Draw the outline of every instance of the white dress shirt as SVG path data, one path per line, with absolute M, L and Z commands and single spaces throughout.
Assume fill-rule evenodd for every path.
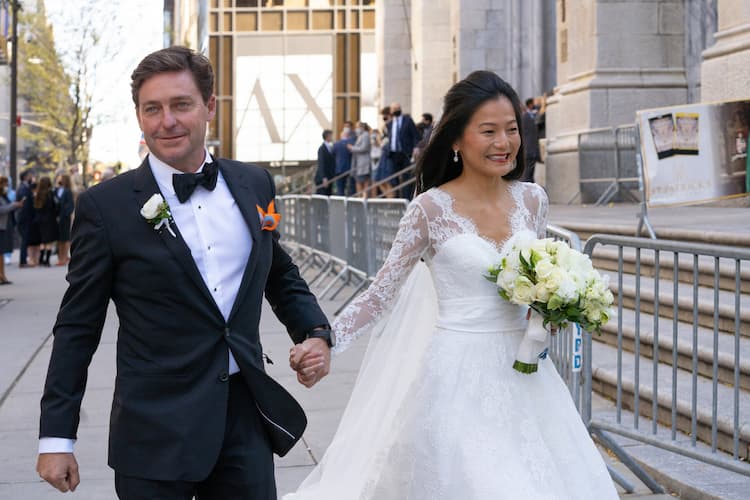
M 174 221 L 190 251 L 201 276 L 225 320 L 229 319 L 252 248 L 252 238 L 248 227 L 220 171 L 215 189 L 211 192 L 199 184 L 187 202 L 180 203 L 173 188 L 172 174 L 183 174 L 149 153 L 150 167 L 161 192 L 170 209 Z M 65 438 L 44 437 L 39 440 L 39 453 L 72 452 L 74 440 Z M 240 371 L 230 348 L 228 370 L 230 375 Z M 205 151 L 205 162 L 213 162 L 207 150 Z M 197 172 L 202 171 L 202 165 Z
M 401 116 L 393 117 L 392 134 L 393 138 L 391 138 L 393 146 L 392 151 L 400 151 L 400 142 L 398 138 L 399 131 L 401 123 Z

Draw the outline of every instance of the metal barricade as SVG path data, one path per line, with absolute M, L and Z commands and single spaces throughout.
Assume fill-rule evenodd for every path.
M 348 199 L 346 206 L 347 250 L 347 256 L 346 260 L 349 265 L 365 273 L 369 272 L 370 265 L 369 258 L 368 224 L 366 200 Z
M 636 160 L 637 144 L 636 127 L 632 125 L 625 125 L 620 127 L 595 129 L 578 134 L 577 138 L 580 172 L 580 189 L 576 196 L 580 196 L 580 202 L 601 205 L 613 201 L 640 201 L 635 195 L 638 191 L 638 174 Z
M 310 246 L 321 252 L 330 253 L 330 244 L 331 240 L 329 232 L 330 225 L 329 216 L 329 200 L 327 196 L 316 195 L 312 195 L 310 201 L 310 216 L 309 220 L 310 234 Z
M 312 248 L 313 248 L 313 233 L 310 221 L 312 213 L 312 203 L 310 195 L 301 195 L 297 197 L 297 225 L 296 229 L 297 235 L 297 239 L 300 243 Z
M 750 365 L 746 357 L 750 350 L 750 298 L 746 296 L 750 249 L 724 246 L 620 236 L 594 235 L 586 243 L 584 253 L 594 257 L 607 251 L 618 264 L 610 272 L 616 281 L 617 329 L 601 342 L 593 343 L 590 333 L 584 334 L 584 406 L 582 415 L 590 430 L 620 457 L 629 460 L 628 454 L 604 433 L 611 432 L 750 477 L 750 466 L 745 462 L 750 456 Z M 595 383 L 598 390 L 615 399 L 614 415 L 608 412 L 592 415 L 591 392 Z M 597 355 L 597 370 L 593 371 L 592 354 Z M 668 432 L 659 431 L 658 423 L 668 427 Z M 632 410 L 632 418 L 622 410 Z M 643 419 L 650 425 L 640 425 Z
M 292 195 L 285 195 L 277 198 L 279 205 L 278 210 L 282 217 L 281 218 L 280 227 L 279 231 L 283 238 L 293 242 L 298 242 L 297 223 L 297 200 L 298 196 Z
M 559 374 L 566 384 L 577 409 L 580 414 L 583 401 L 580 373 L 582 369 L 582 333 L 578 325 L 569 325 L 568 327 L 560 330 L 554 335 L 550 337 L 549 356 L 554 363 Z M 582 251 L 581 242 L 577 234 L 560 227 L 549 224 L 546 229 L 546 236 L 567 243 L 573 250 Z
M 373 199 L 367 201 L 367 209 L 370 249 L 368 275 L 373 277 L 384 263 L 397 233 L 400 221 L 408 205 L 408 201 L 404 199 Z
M 331 255 L 345 261 L 347 257 L 347 221 L 346 208 L 347 198 L 340 196 L 329 196 L 328 211 L 329 217 L 328 222 L 329 248 Z

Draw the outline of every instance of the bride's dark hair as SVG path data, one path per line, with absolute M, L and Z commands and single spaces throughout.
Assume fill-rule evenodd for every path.
M 431 136 L 428 144 L 416 165 L 417 194 L 445 183 L 459 176 L 463 168 L 463 162 L 460 156 L 458 162 L 454 162 L 453 144 L 459 139 L 471 118 L 478 108 L 486 102 L 503 96 L 509 99 L 513 107 L 517 126 L 521 129 L 521 102 L 516 93 L 510 85 L 492 71 L 474 71 L 464 79 L 454 84 L 444 97 L 443 114 Z M 515 180 L 521 177 L 525 167 L 524 156 L 524 147 L 522 142 L 515 160 L 516 164 L 514 169 L 502 178 L 508 180 Z

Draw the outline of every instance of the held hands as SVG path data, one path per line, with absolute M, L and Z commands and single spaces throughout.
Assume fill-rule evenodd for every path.
M 44 453 L 38 455 L 37 470 L 39 476 L 61 492 L 74 491 L 80 482 L 77 462 L 73 453 Z
M 330 350 L 325 340 L 318 338 L 309 338 L 303 342 L 294 346 L 290 350 L 290 367 L 297 372 L 297 378 L 300 383 L 306 387 L 310 388 L 329 373 L 330 367 Z

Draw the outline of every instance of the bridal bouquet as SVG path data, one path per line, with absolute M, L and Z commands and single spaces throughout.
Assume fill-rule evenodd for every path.
M 588 256 L 571 248 L 563 242 L 550 239 L 518 238 L 508 254 L 497 265 L 490 268 L 488 279 L 496 283 L 499 295 L 504 299 L 516 304 L 527 305 L 538 314 L 533 314 L 513 366 L 517 370 L 523 373 L 537 372 L 538 359 L 546 354 L 544 347 L 547 335 L 546 328 L 551 325 L 556 328 L 564 328 L 570 323 L 577 323 L 586 331 L 600 333 L 602 325 L 606 323 L 612 313 L 610 307 L 613 301 L 613 295 L 609 289 L 608 276 L 602 277 L 594 268 Z

